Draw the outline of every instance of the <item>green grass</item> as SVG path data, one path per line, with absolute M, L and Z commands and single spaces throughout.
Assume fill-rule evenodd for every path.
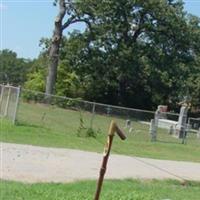
M 15 143 L 36 145 L 40 146 L 51 147 L 68 148 L 79 149 L 98 152 L 102 152 L 107 135 L 108 128 L 112 117 L 101 115 L 95 115 L 93 122 L 93 128 L 98 132 L 96 138 L 84 136 L 85 131 L 80 132 L 80 137 L 77 136 L 77 131 L 80 124 L 80 111 L 62 109 L 54 106 L 46 106 L 42 104 L 35 104 L 21 103 L 18 112 L 18 119 L 19 123 L 15 126 L 6 120 L 1 120 L 0 137 L 0 141 Z M 127 134 L 128 138 L 124 141 L 119 140 L 116 136 L 113 146 L 113 151 L 114 153 L 144 157 L 162 159 L 191 161 L 200 162 L 200 158 L 199 154 L 200 150 L 200 140 L 198 140 L 192 135 L 190 136 L 186 145 L 182 145 L 180 140 L 174 138 L 166 133 L 166 130 L 159 130 L 158 138 L 159 142 L 152 143 L 150 140 L 148 127 L 149 126 L 135 121 L 133 123 L 134 131 Z M 81 114 L 84 121 L 84 127 L 90 127 L 91 119 L 91 113 L 87 112 L 82 112 Z M 125 119 L 116 118 L 117 123 L 122 127 L 124 127 Z
M 113 181 L 105 181 L 102 189 L 101 196 L 101 200 L 162 200 L 166 199 L 175 200 L 199 200 L 200 194 L 200 183 L 194 182 L 189 182 L 183 186 L 177 181 L 168 180 L 164 181 L 155 181 L 157 180 L 150 181 L 128 180 L 117 180 Z M 42 183 L 38 184 L 25 184 L 13 182 L 2 181 L 0 185 L 1 199 L 6 200 L 89 200 L 93 199 L 96 186 L 96 181 L 88 181 L 66 184 L 58 184 L 50 183 L 46 184 Z

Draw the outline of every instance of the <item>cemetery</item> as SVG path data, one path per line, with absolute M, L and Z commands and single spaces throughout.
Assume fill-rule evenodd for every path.
M 0 59 L 0 199 L 5 200 L 149 200 L 200 200 L 200 195 L 200 10 L 200 1 L 176 0 L 62 0 L 43 1 L 15 0 L 1 0 L 0 4 L 1 26 L 0 36 L 1 40 Z

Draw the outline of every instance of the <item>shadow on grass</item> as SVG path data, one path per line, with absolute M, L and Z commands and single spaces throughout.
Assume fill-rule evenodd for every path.
M 42 128 L 45 129 L 43 128 L 48 129 L 44 127 L 45 126 L 39 125 L 31 124 L 19 122 L 15 122 L 17 123 L 14 125 L 21 127 L 25 127 L 38 128 Z

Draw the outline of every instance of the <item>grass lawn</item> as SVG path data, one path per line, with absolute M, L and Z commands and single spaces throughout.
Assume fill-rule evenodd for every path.
M 101 115 L 95 115 L 93 122 L 93 127 L 97 133 L 96 138 L 84 136 L 86 130 L 82 129 L 82 130 L 77 137 L 77 132 L 80 126 L 80 116 L 82 116 L 83 122 L 82 126 L 90 127 L 92 114 L 88 112 L 80 112 L 73 110 L 62 109 L 54 106 L 46 106 L 42 104 L 21 103 L 21 101 L 18 112 L 18 125 L 14 125 L 6 120 L 1 120 L 0 135 L 0 141 L 24 144 L 29 144 L 48 147 L 57 147 L 79 149 L 98 152 L 102 152 L 106 138 L 109 125 L 112 117 Z M 134 120 L 133 124 L 134 132 L 126 134 L 128 137 L 126 141 L 120 141 L 116 136 L 113 146 L 113 153 L 161 159 L 180 160 L 200 162 L 200 158 L 199 154 L 200 150 L 200 140 L 198 140 L 192 135 L 190 136 L 186 145 L 182 145 L 180 140 L 174 138 L 166 133 L 166 130 L 159 130 L 158 138 L 159 142 L 151 143 L 149 135 L 149 126 Z M 120 118 L 116 118 L 115 119 L 121 127 L 124 127 L 125 119 Z
M 162 200 L 166 199 L 175 200 L 199 200 L 200 194 L 200 183 L 192 182 L 188 182 L 184 187 L 177 181 L 168 180 L 164 181 L 155 181 L 157 180 L 149 181 L 127 180 L 117 180 L 113 181 L 105 181 L 103 187 L 101 195 L 101 200 Z M 50 183 L 46 184 L 25 184 L 14 182 L 3 181 L 0 183 L 1 199 L 8 200 L 73 200 L 89 200 L 93 199 L 96 186 L 96 181 L 88 181 L 66 184 L 56 184 Z

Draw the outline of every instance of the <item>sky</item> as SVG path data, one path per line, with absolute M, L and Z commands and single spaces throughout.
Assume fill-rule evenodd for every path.
M 6 48 L 15 51 L 18 55 L 18 57 L 31 58 L 31 59 L 36 58 L 41 50 L 41 47 L 39 47 L 39 42 L 42 37 L 48 38 L 52 36 L 52 32 L 54 25 L 54 19 L 57 14 L 57 7 L 53 6 L 53 0 L 0 0 L 0 49 L 4 49 Z M 190 13 L 196 15 L 200 17 L 200 0 L 184 0 L 185 4 L 185 10 Z M 69 32 L 73 30 L 74 28 L 82 30 L 84 29 L 84 25 L 80 23 L 76 25 L 71 26 L 68 30 L 64 32 L 65 35 Z

